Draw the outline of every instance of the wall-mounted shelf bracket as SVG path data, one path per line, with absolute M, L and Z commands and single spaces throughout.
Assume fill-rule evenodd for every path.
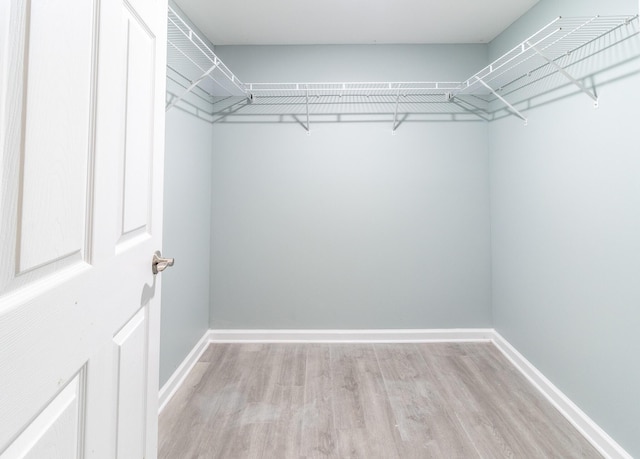
M 310 123 L 309 104 L 309 91 L 307 87 L 306 94 L 306 120 L 307 122 L 306 127 L 307 135 L 311 135 L 310 127 Z
M 523 120 L 526 126 L 528 122 L 527 118 L 511 104 L 505 99 L 500 95 L 491 87 L 480 78 L 476 76 L 476 80 L 482 85 L 486 88 L 496 97 L 501 101 L 517 116 Z
M 549 64 L 557 70 L 574 84 L 584 93 L 590 97 L 594 102 L 594 107 L 598 109 L 598 97 L 593 93 L 580 81 L 575 78 L 570 74 L 561 66 L 554 60 L 548 56 L 541 50 L 536 46 L 528 42 L 527 43 L 530 47 Z
M 395 135 L 398 127 L 397 122 L 398 109 L 399 105 L 400 94 L 400 90 L 397 91 L 396 97 L 394 115 L 394 117 L 392 129 L 392 135 Z
M 216 57 L 216 62 L 204 73 L 198 78 L 189 85 L 180 95 L 173 98 L 169 104 L 167 104 L 165 111 L 169 111 L 173 107 L 185 97 L 206 78 L 220 65 L 220 60 L 219 62 Z

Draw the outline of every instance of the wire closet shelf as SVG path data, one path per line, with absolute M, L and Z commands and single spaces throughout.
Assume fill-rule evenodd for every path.
M 177 74 L 187 83 L 182 94 L 178 95 L 168 102 L 166 110 L 172 108 L 189 93 L 198 88 L 203 91 L 211 98 L 235 96 L 252 97 L 247 92 L 245 86 L 233 73 L 215 54 L 210 48 L 174 10 L 169 5 L 168 10 L 167 51 L 167 67 Z
M 477 114 L 478 110 L 486 112 L 483 107 L 494 102 L 501 102 L 514 114 L 526 121 L 526 117 L 507 100 L 508 95 L 527 87 L 530 83 L 554 74 L 562 75 L 592 99 L 597 107 L 598 100 L 596 94 L 579 79 L 572 76 L 567 68 L 576 60 L 571 57 L 579 50 L 620 28 L 631 25 L 639 15 L 576 17 L 559 17 L 478 72 L 462 82 L 337 82 L 243 83 L 229 70 L 207 45 L 173 9 L 169 6 L 168 25 L 168 67 L 184 79 L 184 93 L 172 97 L 167 104 L 168 111 L 190 92 L 197 88 L 205 92 L 212 100 L 233 97 L 242 97 L 251 101 L 255 98 L 298 98 L 306 106 L 307 122 L 305 127 L 309 132 L 309 99 L 316 97 L 315 106 L 323 99 L 330 103 L 342 98 L 380 96 L 395 105 L 393 131 L 397 128 L 398 109 L 402 102 L 421 97 L 433 101 L 435 96 L 440 96 L 437 100 L 468 103 L 468 96 L 478 102 L 467 109 Z

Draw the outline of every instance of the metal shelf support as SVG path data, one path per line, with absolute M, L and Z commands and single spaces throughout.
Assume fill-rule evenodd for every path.
M 594 94 L 580 81 L 575 78 L 570 74 L 566 70 L 537 47 L 535 45 L 528 43 L 531 48 L 549 64 L 557 70 L 562 74 L 574 84 L 584 93 L 590 97 L 594 102 L 594 107 L 598 109 L 598 97 Z
M 197 87 L 211 97 L 220 96 L 235 96 L 246 97 L 250 103 L 254 95 L 247 91 L 246 87 L 225 65 L 213 52 L 205 41 L 201 39 L 179 15 L 169 6 L 167 20 L 167 66 L 177 73 L 185 77 L 190 84 L 183 93 L 170 100 L 164 109 L 169 110 L 175 106 Z
M 398 126 L 397 125 L 397 120 L 398 110 L 400 95 L 400 91 L 399 88 L 396 97 L 395 105 L 394 116 L 392 131 L 392 135 L 395 135 Z
M 173 107 L 180 101 L 185 97 L 206 78 L 219 66 L 220 62 L 218 61 L 211 67 L 207 71 L 194 81 L 193 81 L 189 87 L 187 87 L 183 93 L 173 99 L 166 107 L 165 111 L 169 111 Z
M 526 117 L 511 104 L 480 78 L 476 77 L 477 81 L 482 85 L 488 89 L 491 93 L 505 104 L 513 113 L 524 121 L 526 126 L 528 122 Z
M 306 117 L 307 123 L 306 127 L 307 135 L 311 135 L 310 126 L 309 104 L 309 91 L 307 87 L 306 94 Z

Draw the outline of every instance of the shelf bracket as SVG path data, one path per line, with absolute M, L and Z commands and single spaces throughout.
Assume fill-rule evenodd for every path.
M 598 109 L 598 97 L 594 94 L 580 81 L 575 78 L 570 74 L 561 66 L 535 46 L 528 42 L 526 43 L 549 64 L 561 73 L 574 84 L 584 93 L 591 98 L 594 102 L 594 107 Z
M 306 127 L 307 135 L 311 135 L 310 126 L 309 106 L 309 91 L 307 87 L 306 92 L 306 119 L 307 123 Z
M 169 111 L 173 107 L 195 88 L 199 83 L 207 77 L 220 65 L 220 61 L 217 61 L 214 65 L 198 78 L 194 81 L 191 84 L 183 93 L 176 97 L 166 106 L 165 111 Z
M 515 114 L 525 122 L 525 125 L 527 125 L 528 121 L 526 117 L 511 104 L 480 78 L 476 77 L 477 81 L 485 87 L 495 96 L 500 100 Z
M 396 100 L 395 107 L 393 124 L 392 131 L 392 135 L 396 135 L 397 125 L 397 120 L 399 101 L 400 95 L 400 91 L 399 88 L 396 96 Z

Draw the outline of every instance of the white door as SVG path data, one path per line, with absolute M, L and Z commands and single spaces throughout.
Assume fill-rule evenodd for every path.
M 149 458 L 156 457 L 160 278 L 151 273 L 152 254 L 161 246 L 166 18 L 166 0 L 0 0 L 0 458 Z

